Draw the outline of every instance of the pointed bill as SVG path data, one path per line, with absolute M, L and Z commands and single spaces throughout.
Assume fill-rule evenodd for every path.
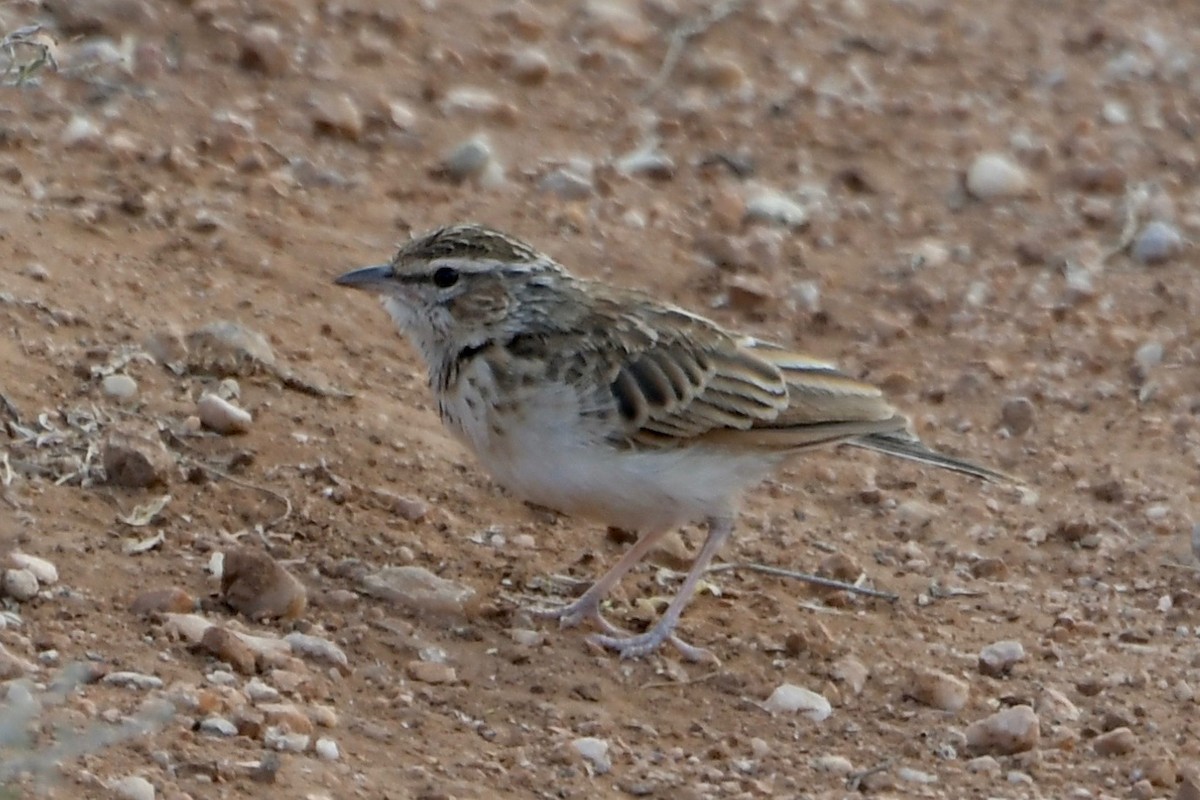
M 354 269 L 339 276 L 333 281 L 336 285 L 369 290 L 378 288 L 393 277 L 393 270 L 391 264 L 382 264 Z

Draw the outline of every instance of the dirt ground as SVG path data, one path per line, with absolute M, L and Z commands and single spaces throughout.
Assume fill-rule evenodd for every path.
M 35 726 L 34 748 L 51 748 L 64 732 L 136 718 L 148 700 L 170 698 L 177 709 L 156 731 L 62 763 L 44 789 L 27 775 L 17 791 L 59 797 L 147 796 L 140 775 L 164 798 L 813 797 L 1195 798 L 1200 748 L 1200 576 L 1191 543 L 1198 479 L 1200 274 L 1191 242 L 1200 230 L 1200 5 L 1187 0 L 993 3 L 760 0 L 711 6 L 679 0 L 637 2 L 62 0 L 0 8 L 5 33 L 38 21 L 55 37 L 56 71 L 31 44 L 12 50 L 29 75 L 5 91 L 0 127 L 0 448 L 4 547 L 51 561 L 59 578 L 25 603 L 8 597 L 0 643 L 39 687 L 81 661 L 91 677 Z M 410 234 L 469 219 L 525 238 L 579 273 L 644 288 L 729 325 L 824 356 L 885 387 L 929 443 L 1025 478 L 1027 489 L 996 486 L 844 449 L 796 460 L 749 498 L 723 561 L 830 573 L 900 595 L 896 603 L 820 591 L 795 580 L 744 570 L 717 572 L 683 617 L 682 634 L 720 656 L 721 667 L 680 663 L 673 652 L 622 662 L 520 610 L 574 594 L 628 546 L 589 521 L 557 518 L 502 494 L 438 424 L 417 358 L 371 298 L 330 285 L 343 269 L 382 261 Z M 249 676 L 174 635 L 166 617 L 130 610 L 146 589 L 184 590 L 210 622 L 275 637 L 299 630 L 338 645 L 346 668 L 299 656 L 288 669 L 250 668 L 300 714 L 273 727 L 311 738 L 281 745 L 257 725 Z M 295 620 L 253 623 L 222 605 L 208 567 L 215 553 L 262 543 L 308 588 L 308 608 Z M 672 591 L 701 533 L 691 529 L 624 582 L 607 613 L 639 629 Z M 364 574 L 413 564 L 477 593 L 464 610 L 427 610 L 361 594 Z M 169 452 L 168 484 L 139 489 L 113 485 L 101 464 L 108 441 L 137 425 Z M 217 365 L 197 356 L 194 333 L 223 320 L 265 335 L 276 361 Z M 196 399 L 228 379 L 254 420 L 241 436 L 196 430 Z M 1037 717 L 1012 743 L 978 743 L 970 726 L 1001 710 L 1024 707 Z M 780 684 L 804 686 L 832 702 L 827 720 L 763 708 Z M 981 649 L 1010 640 L 1023 647 L 999 668 L 980 666 Z M 984 152 L 1006 159 L 994 172 L 967 191 L 966 172 Z M 100 676 L 128 671 L 162 679 L 162 688 L 115 686 Z M 211 735 L 206 718 L 234 720 L 240 736 Z M 929 700 L 927 686 L 969 694 L 960 703 Z M 135 511 L 167 494 L 171 500 L 145 525 Z

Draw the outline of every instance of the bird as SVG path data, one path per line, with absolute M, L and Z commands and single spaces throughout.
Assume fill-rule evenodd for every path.
M 414 345 L 427 367 L 429 384 L 442 422 L 472 453 L 495 482 L 522 499 L 572 517 L 586 517 L 638 534 L 635 543 L 577 599 L 555 608 L 534 610 L 567 628 L 588 620 L 599 628 L 587 641 L 626 658 L 644 657 L 670 642 L 687 661 L 717 660 L 710 650 L 686 642 L 675 633 L 681 616 L 714 557 L 733 532 L 740 497 L 795 454 L 843 443 L 993 482 L 1011 481 L 1011 476 L 929 448 L 915 435 L 910 419 L 893 406 L 878 387 L 847 374 L 832 363 L 779 344 L 730 330 L 709 319 L 640 291 L 574 275 L 553 258 L 517 238 L 483 225 L 464 223 L 437 228 L 404 242 L 387 263 L 355 269 L 336 277 L 335 284 L 377 294 L 398 330 Z M 601 602 L 662 537 L 681 525 L 702 522 L 707 535 L 677 593 L 655 623 L 636 635 L 608 621 L 601 612 Z

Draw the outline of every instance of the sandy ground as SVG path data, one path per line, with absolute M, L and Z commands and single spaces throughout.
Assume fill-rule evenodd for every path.
M 748 2 L 708 11 L 699 3 L 293 2 L 66 0 L 4 6 L 5 31 L 41 20 L 56 39 L 57 72 L 46 63 L 5 94 L 0 130 L 0 440 L 4 547 L 51 561 L 59 577 L 26 602 L 5 599 L 6 676 L 49 686 L 69 663 L 89 663 L 89 680 L 35 724 L 35 748 L 49 749 L 71 729 L 119 723 L 165 697 L 177 706 L 155 733 L 61 763 L 45 791 L 53 797 L 146 796 L 142 777 L 164 798 L 813 797 L 1197 798 L 1189 773 L 1200 760 L 1200 578 L 1190 542 L 1197 493 L 1199 276 L 1191 243 L 1200 228 L 1200 5 L 1189 2 Z M 590 522 L 557 518 L 502 494 L 439 426 L 418 360 L 371 299 L 330 285 L 340 270 L 384 260 L 409 234 L 459 220 L 480 221 L 524 237 L 579 273 L 646 288 L 729 325 L 813 351 L 886 388 L 930 443 L 1026 478 L 1025 492 L 844 450 L 799 459 L 749 498 L 724 561 L 831 573 L 899 594 L 896 603 L 821 592 L 796 581 L 743 570 L 717 573 L 683 618 L 682 632 L 723 659 L 720 668 L 680 663 L 671 652 L 629 663 L 589 650 L 583 635 L 532 620 L 519 607 L 568 597 L 626 546 Z M 135 597 L 168 586 L 188 592 L 209 622 L 273 637 L 299 631 L 338 645 L 345 669 L 308 657 L 249 668 L 291 711 L 264 710 L 246 675 L 180 638 L 162 614 L 134 614 Z M 223 606 L 208 568 L 214 554 L 262 544 L 306 586 L 309 606 L 294 620 L 255 623 Z M 672 591 L 701 532 L 692 528 L 623 583 L 608 613 L 639 629 Z M 416 565 L 477 593 L 464 610 L 431 611 L 361 594 L 363 575 Z M 168 484 L 139 489 L 113 485 L 102 466 L 106 442 L 134 425 L 165 443 Z M 195 332 L 221 320 L 263 334 L 275 360 L 221 364 L 196 353 Z M 254 421 L 241 436 L 197 431 L 192 418 L 202 391 L 233 390 Z M 763 708 L 780 684 L 807 687 L 833 704 L 826 720 Z M 1008 708 L 1014 742 L 980 736 L 972 725 Z M 100 676 L 128 671 L 161 679 L 162 688 L 114 686 Z M 119 519 L 168 494 L 171 500 L 145 526 Z M 963 176 L 984 152 L 1004 157 L 980 176 L 969 193 Z M 1001 662 L 980 668 L 980 651 L 1007 640 Z M 211 735 L 212 718 L 234 721 L 240 736 Z M 319 737 L 336 743 L 336 759 L 313 750 Z M 13 52 L 29 67 L 40 51 L 24 45 Z

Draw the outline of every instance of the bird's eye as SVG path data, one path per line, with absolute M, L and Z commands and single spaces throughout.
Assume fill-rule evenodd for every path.
M 448 288 L 456 284 L 459 278 L 459 274 L 458 270 L 447 266 L 437 268 L 432 276 L 433 283 L 439 288 Z

